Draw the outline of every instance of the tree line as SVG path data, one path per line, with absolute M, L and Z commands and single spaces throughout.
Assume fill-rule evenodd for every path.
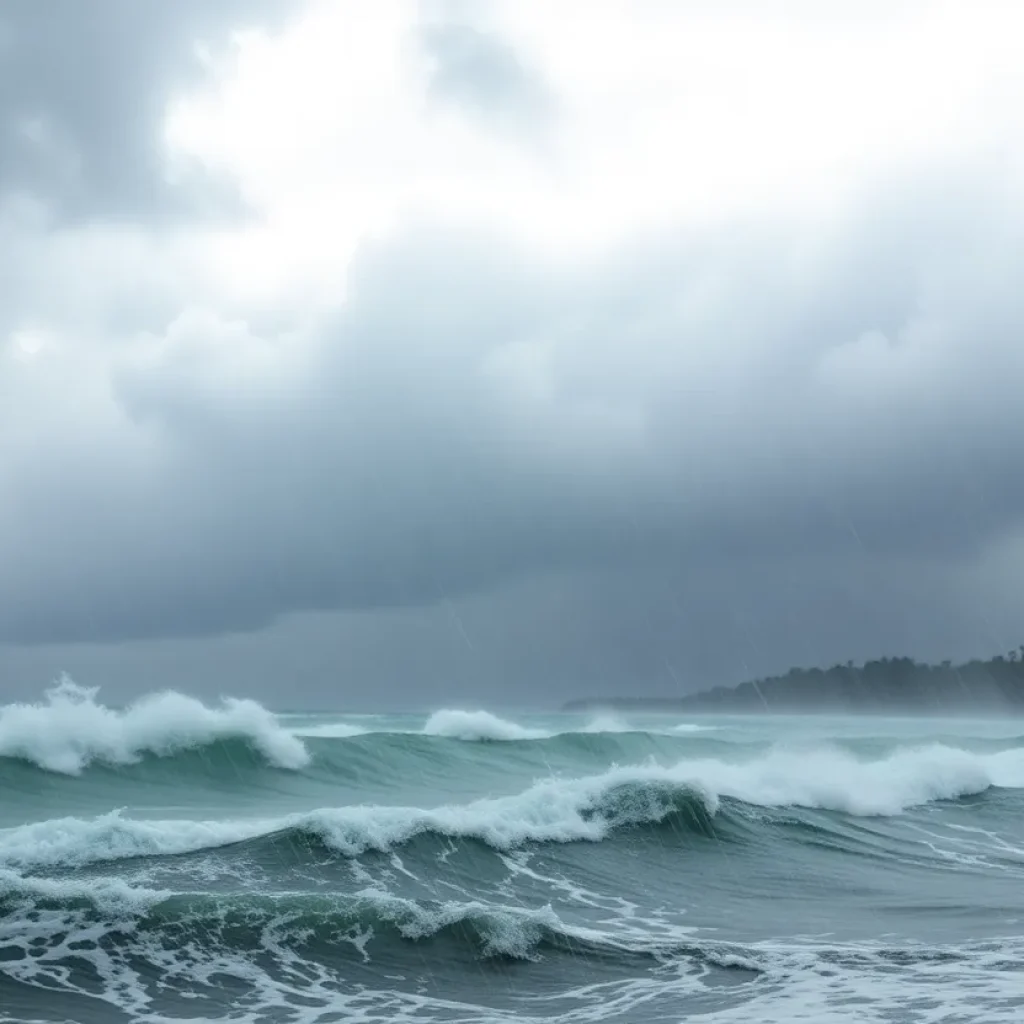
M 733 687 L 721 686 L 694 694 L 665 698 L 624 698 L 601 701 L 578 701 L 566 706 L 566 710 L 580 710 L 598 705 L 625 709 L 724 712 L 787 711 L 925 713 L 976 711 L 1024 711 L 1024 645 L 987 660 L 976 659 L 957 664 L 947 660 L 937 665 L 922 663 L 908 657 L 884 657 L 856 665 L 851 661 L 828 668 L 793 668 L 783 675 L 752 680 Z

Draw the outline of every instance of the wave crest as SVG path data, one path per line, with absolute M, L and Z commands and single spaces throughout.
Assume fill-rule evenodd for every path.
M 310 756 L 301 740 L 279 725 L 274 715 L 254 700 L 227 698 L 213 708 L 194 698 L 172 691 L 150 694 L 122 709 L 109 708 L 96 700 L 98 688 L 81 687 L 66 676 L 46 692 L 44 701 L 33 704 L 12 704 L 0 707 L 0 757 L 22 759 L 50 772 L 78 775 L 90 764 L 126 765 L 136 763 L 147 754 L 162 757 L 229 739 L 240 739 L 275 768 L 298 769 L 307 765 Z
M 769 808 L 794 807 L 817 808 L 857 815 L 896 815 L 911 806 L 976 794 L 995 786 L 1024 787 L 1024 759 L 1019 751 L 980 755 L 941 746 L 899 752 L 877 761 L 860 761 L 838 751 L 774 752 L 738 765 L 710 759 L 683 761 L 670 767 L 653 764 L 619 767 L 591 777 L 545 779 L 516 794 L 430 809 L 373 805 L 333 808 L 261 821 L 132 820 L 116 812 L 91 820 L 69 818 L 16 827 L 0 833 L 0 867 L 76 866 L 125 858 L 180 855 L 221 846 L 282 836 L 292 839 L 312 838 L 345 857 L 390 850 L 425 835 L 478 841 L 500 851 L 535 843 L 598 842 L 618 831 L 670 822 L 681 832 L 707 836 L 716 835 L 712 821 L 723 799 Z
M 0 866 L 21 868 L 70 867 L 127 859 L 183 855 L 252 841 L 279 840 L 298 850 L 303 840 L 321 843 L 335 853 L 352 858 L 371 852 L 386 852 L 424 836 L 474 840 L 502 852 L 534 843 L 598 842 L 613 832 L 678 817 L 680 827 L 711 835 L 711 818 L 719 807 L 716 797 L 688 783 L 618 768 L 604 775 L 574 780 L 545 780 L 519 794 L 430 809 L 378 805 L 330 808 L 268 820 L 230 821 L 136 820 L 114 811 L 88 821 L 74 817 L 22 825 L 0 833 Z
M 424 725 L 422 734 L 471 741 L 512 741 L 549 738 L 550 733 L 524 727 L 483 710 L 469 711 L 444 709 L 433 713 Z
M 549 730 L 526 727 L 483 710 L 470 711 L 453 709 L 443 709 L 431 714 L 421 731 L 422 735 L 450 738 L 471 742 L 502 741 L 509 742 L 531 740 L 557 739 L 563 736 L 644 733 L 651 735 L 680 736 L 691 733 L 709 731 L 713 727 L 688 723 L 657 729 L 639 726 L 611 713 L 600 714 L 580 726 Z
M 405 943 L 446 941 L 481 959 L 536 960 L 543 950 L 595 957 L 633 957 L 662 959 L 669 955 L 684 955 L 733 967 L 734 961 L 690 945 L 676 929 L 665 935 L 621 937 L 600 929 L 567 923 L 549 904 L 540 906 L 498 905 L 478 900 L 414 900 L 374 886 L 353 893 L 328 896 L 298 893 L 220 895 L 149 890 L 95 879 L 57 883 L 28 879 L 5 880 L 0 872 L 0 912 L 14 916 L 28 909 L 23 901 L 28 898 L 35 914 L 41 909 L 55 913 L 49 920 L 58 941 L 67 920 L 61 913 L 71 910 L 100 915 L 103 930 L 116 944 L 145 945 L 150 934 L 158 934 L 162 946 L 173 942 L 190 956 L 203 949 L 212 951 L 299 948 L 307 955 L 336 958 L 340 948 L 349 943 L 366 962 L 380 953 L 402 956 Z M 46 940 L 40 928 L 35 935 Z

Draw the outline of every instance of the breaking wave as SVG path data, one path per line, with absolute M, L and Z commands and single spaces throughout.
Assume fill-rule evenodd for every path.
M 863 1010 L 849 979 L 873 993 L 885 978 L 909 992 L 932 992 L 941 975 L 944 1007 L 979 1009 L 964 1020 L 1017 1021 L 1020 963 L 1015 899 L 1024 865 L 1019 826 L 1024 797 L 1024 748 L 1005 724 L 967 729 L 899 722 L 852 737 L 847 724 L 716 719 L 700 724 L 654 715 L 506 718 L 481 710 L 446 709 L 429 716 L 274 715 L 253 701 L 202 702 L 168 691 L 118 709 L 64 678 L 38 702 L 0 708 L 0 1021 L 93 1019 L 104 1001 L 127 1020 L 442 1020 L 479 1021 L 707 1018 L 792 1020 L 793 1003 L 770 1002 L 797 978 L 818 978 L 828 998 L 809 1005 L 815 1019 L 832 1019 L 835 1006 Z M 899 928 L 920 919 L 937 943 L 936 907 L 955 942 L 990 928 L 1008 930 L 1004 943 L 908 951 Z M 912 1017 L 920 1005 L 900 996 L 883 1016 Z M 867 953 L 863 938 L 901 935 L 898 946 Z M 846 948 L 813 938 L 841 920 Z M 986 979 L 988 1002 L 980 1006 L 976 978 Z
M 194 956 L 199 950 L 247 952 L 284 946 L 323 960 L 354 954 L 369 961 L 368 944 L 374 942 L 374 960 L 381 956 L 380 944 L 445 941 L 465 947 L 475 957 L 532 960 L 544 949 L 594 957 L 686 955 L 727 967 L 744 966 L 726 951 L 690 945 L 675 928 L 668 936 L 618 937 L 601 929 L 569 924 L 549 905 L 538 907 L 496 905 L 479 900 L 414 900 L 374 886 L 349 894 L 320 895 L 304 893 L 252 894 L 227 898 L 211 894 L 158 891 L 91 880 L 46 886 L 28 878 L 8 885 L 0 875 L 0 910 L 11 916 L 18 914 L 20 896 L 31 896 L 34 911 L 93 913 L 101 914 L 103 939 L 108 947 L 144 944 L 149 935 L 159 936 L 165 945 L 169 940 Z
M 503 741 L 508 742 L 553 739 L 569 735 L 587 735 L 649 733 L 655 735 L 678 736 L 707 731 L 713 731 L 713 727 L 691 723 L 681 723 L 658 728 L 642 729 L 630 722 L 612 714 L 602 714 L 574 728 L 551 731 L 525 727 L 483 710 L 470 711 L 447 709 L 436 712 L 430 716 L 422 730 L 422 734 L 457 739 L 470 742 Z
M 425 835 L 476 841 L 505 852 L 528 844 L 598 842 L 619 831 L 670 821 L 680 831 L 716 837 L 715 817 L 723 800 L 764 808 L 814 808 L 862 816 L 891 816 L 917 805 L 982 793 L 992 787 L 1024 787 L 1024 752 L 1013 750 L 984 756 L 942 746 L 932 746 L 866 762 L 834 750 L 794 753 L 776 751 L 737 765 L 711 759 L 683 761 L 669 767 L 652 764 L 618 767 L 590 777 L 544 779 L 515 794 L 432 808 L 368 805 L 333 808 L 263 820 L 218 821 L 136 820 L 116 811 L 91 819 L 72 817 L 25 825 L 0 831 L 0 865 L 10 868 L 68 867 L 128 858 L 174 856 L 276 836 L 312 838 L 346 858 L 373 851 L 387 852 Z
M 422 729 L 423 734 L 458 739 L 471 742 L 484 741 L 510 741 L 550 738 L 551 734 L 542 730 L 530 729 L 506 720 L 486 711 L 441 710 L 431 715 Z
M 0 707 L 0 756 L 29 762 L 48 771 L 76 776 L 93 763 L 117 766 L 137 763 L 146 755 L 168 757 L 224 740 L 240 740 L 272 766 L 297 770 L 309 763 L 309 754 L 301 740 L 280 725 L 273 714 L 253 700 L 225 698 L 219 706 L 209 707 L 196 699 L 171 691 L 148 695 L 120 710 L 108 707 L 96 701 L 97 688 L 82 687 L 65 677 L 46 692 L 44 700 L 34 704 L 12 704 Z
M 574 735 L 645 734 L 645 730 L 607 714 L 574 727 L 551 731 L 524 726 L 483 710 L 443 709 L 432 714 L 420 729 L 401 729 L 356 725 L 342 721 L 292 726 L 253 700 L 228 698 L 213 706 L 172 690 L 150 694 L 122 708 L 108 707 L 97 699 L 98 688 L 82 687 L 65 676 L 37 702 L 0 706 L 0 759 L 18 760 L 49 772 L 76 776 L 91 766 L 126 767 L 149 758 L 169 759 L 217 746 L 237 769 L 248 755 L 277 770 L 301 770 L 314 760 L 305 740 L 343 740 L 376 736 L 412 736 L 469 742 L 536 742 Z M 685 723 L 650 731 L 651 735 L 683 736 L 711 728 Z

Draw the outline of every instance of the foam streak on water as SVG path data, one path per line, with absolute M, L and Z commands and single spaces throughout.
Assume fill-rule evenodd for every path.
M 1024 945 L 1024 730 L 1015 723 L 823 719 L 499 715 L 481 708 L 453 708 L 422 716 L 277 716 L 253 701 L 227 698 L 211 705 L 175 692 L 152 694 L 122 709 L 104 705 L 99 694 L 65 679 L 34 703 L 0 708 L 0 1021 L 352 1020 L 565 1021 L 700 1019 L 708 1021 L 1019 1021 Z

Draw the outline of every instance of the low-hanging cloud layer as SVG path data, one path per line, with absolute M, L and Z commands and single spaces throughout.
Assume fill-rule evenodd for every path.
M 20 56 L 0 111 L 8 153 L 0 183 L 0 639 L 9 652 L 145 642 L 193 644 L 239 633 L 281 637 L 280 672 L 317 646 L 282 626 L 303 614 L 348 637 L 360 679 L 396 678 L 431 665 L 378 652 L 409 640 L 410 616 L 448 623 L 477 655 L 463 688 L 488 688 L 480 674 L 539 695 L 561 673 L 567 690 L 639 675 L 653 687 L 765 671 L 810 658 L 869 656 L 902 641 L 926 657 L 986 649 L 1024 609 L 1012 581 L 1024 534 L 1024 306 L 1019 269 L 1024 243 L 1024 148 L 1012 124 L 1024 87 L 1009 41 L 1015 13 L 1004 5 L 837 5 L 831 19 L 802 4 L 601 4 L 584 21 L 539 5 L 290 4 L 177 6 L 154 12 L 109 0 L 83 26 L 69 4 L 62 21 L 16 1 L 0 12 L 0 40 Z

